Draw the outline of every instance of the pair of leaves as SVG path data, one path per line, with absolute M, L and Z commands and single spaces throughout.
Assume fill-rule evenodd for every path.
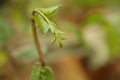
M 55 43 L 57 40 L 59 47 L 62 47 L 63 45 L 63 41 L 65 38 L 63 36 L 63 32 L 62 32 L 58 30 L 57 31 L 57 27 L 55 23 L 51 21 L 54 16 L 55 13 L 60 6 L 61 5 L 56 5 L 58 6 L 55 6 L 47 8 L 42 8 L 34 10 L 34 12 L 36 12 L 35 16 L 34 14 L 32 18 L 36 21 L 37 25 L 40 29 L 42 29 L 43 32 L 46 33 L 50 30 L 50 31 L 53 35 L 53 38 L 51 44 Z
M 41 67 L 39 64 L 35 64 L 37 65 L 33 66 L 31 74 L 31 80 L 53 80 L 53 73 L 52 69 L 48 66 Z

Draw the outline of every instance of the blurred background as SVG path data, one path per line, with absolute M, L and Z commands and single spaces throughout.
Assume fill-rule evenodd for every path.
M 31 28 L 31 23 L 30 19 L 31 17 L 31 13 L 35 8 L 48 7 L 53 6 L 58 4 L 62 4 L 62 7 L 57 11 L 55 20 L 58 25 L 59 29 L 61 29 L 65 34 L 66 40 L 63 42 L 65 43 L 64 47 L 59 49 L 56 44 L 51 46 L 50 44 L 51 38 L 50 34 L 45 35 L 39 31 L 38 30 L 41 45 L 45 56 L 45 58 L 47 65 L 51 66 L 54 71 L 54 80 L 120 80 L 120 24 L 120 15 L 119 17 L 120 12 L 119 7 L 120 9 L 120 0 L 0 0 L 0 80 L 30 80 L 30 75 L 31 69 L 35 62 L 39 60 L 38 57 L 33 41 L 33 38 Z

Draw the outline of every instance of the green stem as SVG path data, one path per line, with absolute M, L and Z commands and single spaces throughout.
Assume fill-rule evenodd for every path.
M 35 45 L 40 59 L 41 65 L 41 66 L 45 66 L 46 65 L 45 62 L 43 53 L 41 49 L 41 48 L 37 34 L 35 20 L 33 19 L 31 19 L 32 23 L 32 30 L 33 34 L 34 42 Z M 32 16 L 36 15 L 35 14 L 35 12 L 33 10 Z

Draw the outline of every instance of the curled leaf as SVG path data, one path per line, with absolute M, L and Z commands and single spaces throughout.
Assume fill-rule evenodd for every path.
M 55 43 L 57 40 L 59 47 L 62 47 L 63 45 L 63 40 L 65 39 L 63 35 L 63 32 L 59 30 L 58 30 L 56 26 L 58 26 L 52 21 L 51 21 L 49 17 L 52 15 L 50 14 L 52 14 L 61 6 L 59 5 L 56 6 L 51 7 L 49 8 L 45 8 L 37 9 L 33 12 L 37 12 L 36 13 L 33 17 L 33 18 L 36 22 L 41 29 L 42 27 L 43 32 L 46 33 L 49 31 L 53 34 L 53 38 L 51 44 Z

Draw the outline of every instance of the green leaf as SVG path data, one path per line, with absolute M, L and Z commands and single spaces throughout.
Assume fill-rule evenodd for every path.
M 42 29 L 43 32 L 46 33 L 48 32 L 49 28 L 49 26 L 45 20 L 39 15 L 35 15 L 34 18 L 36 22 L 37 23 L 39 28 Z
M 59 47 L 63 47 L 63 43 L 60 39 L 58 42 L 58 45 Z
M 40 68 L 39 64 L 35 64 L 37 65 L 33 66 L 31 74 L 31 80 L 41 80 L 39 79 L 40 77 L 40 72 L 41 68 Z
M 64 33 L 62 31 L 58 30 L 56 30 L 56 34 L 59 35 L 63 35 Z
M 61 5 L 55 5 L 57 6 L 53 6 L 48 8 L 40 8 L 39 10 L 44 13 L 47 17 L 52 18 L 54 17 L 56 12 Z
M 44 13 L 45 14 L 51 14 L 57 11 L 58 9 L 61 5 L 55 5 L 57 6 L 53 6 L 48 8 L 40 8 L 40 11 Z
M 52 44 L 54 44 L 57 38 L 55 37 L 57 36 L 53 36 L 51 43 Z
M 45 79 L 43 80 L 53 80 L 53 70 L 48 66 L 46 66 L 42 68 L 43 72 L 40 73 L 44 76 L 45 76 Z M 41 80 L 42 80 L 42 79 L 41 78 Z
M 56 29 L 56 24 L 50 21 L 49 24 L 51 32 L 54 33 Z
M 41 67 L 39 64 L 35 64 L 37 65 L 33 66 L 31 74 L 31 80 L 53 80 L 53 70 L 48 66 Z

